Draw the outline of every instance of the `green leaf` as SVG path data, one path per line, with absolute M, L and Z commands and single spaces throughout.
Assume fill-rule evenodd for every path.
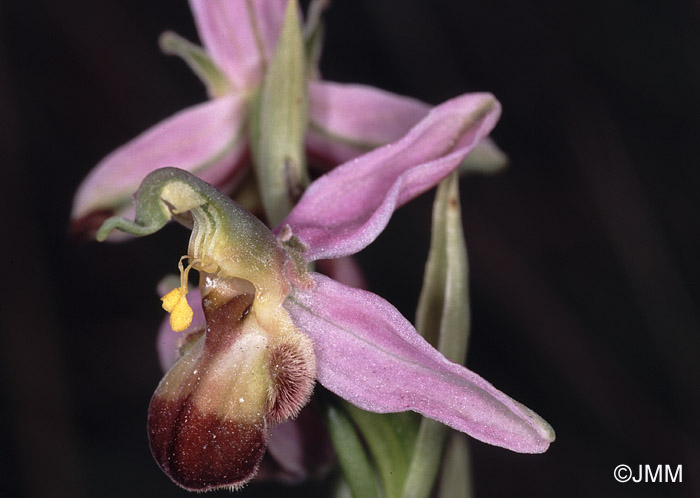
M 416 418 L 410 413 L 378 414 L 365 411 L 349 403 L 343 403 L 344 410 L 348 413 L 362 435 L 377 468 L 385 498 L 400 498 L 404 482 L 407 476 L 416 428 Z
M 308 107 L 305 52 L 297 2 L 293 0 L 288 3 L 283 26 L 276 50 L 264 79 L 252 123 L 251 137 L 253 159 L 264 206 L 270 226 L 276 226 L 284 219 L 303 192 L 309 181 L 306 165 L 304 142 L 308 118 Z
M 434 203 L 431 245 L 425 270 L 423 286 L 419 300 L 416 317 L 416 329 L 432 344 L 449 359 L 464 364 L 470 325 L 470 316 L 467 277 L 468 273 L 466 249 L 462 227 L 458 185 L 458 175 L 455 171 L 439 185 Z M 449 428 L 438 422 L 424 417 L 421 422 L 402 496 L 406 498 L 426 498 L 430 496 L 440 467 L 445 442 L 449 433 Z
M 373 470 L 361 441 L 351 421 L 344 412 L 328 402 L 326 409 L 326 424 L 342 470 L 346 480 L 355 498 L 378 498 L 379 496 Z
M 450 429 L 441 423 L 424 417 L 421 421 L 415 448 L 403 489 L 403 498 L 426 498 L 430 496 L 441 462 L 444 445 Z

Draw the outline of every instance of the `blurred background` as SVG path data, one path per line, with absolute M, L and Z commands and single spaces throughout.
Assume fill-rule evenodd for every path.
M 496 176 L 461 179 L 464 222 L 470 256 L 473 328 L 467 365 L 510 395 L 536 410 L 555 427 L 558 439 L 546 454 L 528 457 L 471 441 L 476 497 L 513 496 L 700 497 L 700 317 L 700 265 L 698 261 L 700 224 L 700 4 L 692 1 L 614 0 L 559 1 L 335 0 L 326 14 L 327 32 L 321 69 L 325 79 L 371 84 L 435 104 L 467 91 L 492 91 L 501 102 L 505 113 L 492 136 L 510 157 L 509 169 Z M 172 273 L 186 245 L 187 232 L 173 225 L 156 236 L 114 246 L 70 239 L 68 220 L 74 190 L 84 176 L 104 155 L 173 112 L 206 99 L 203 87 L 181 60 L 160 54 L 156 39 L 166 28 L 197 41 L 188 5 L 185 1 L 38 0 L 0 3 L 0 151 L 3 218 L 0 329 L 0 495 L 9 497 L 186 496 L 159 471 L 149 452 L 145 429 L 147 404 L 161 376 L 154 348 L 155 334 L 163 314 L 154 286 L 165 273 Z M 429 243 L 432 191 L 398 211 L 380 239 L 360 255 L 371 289 L 393 303 L 412 320 Z M 612 473 L 616 465 L 683 465 L 683 483 L 616 483 Z M 288 491 L 279 485 L 250 485 L 241 496 L 314 496 L 307 485 Z

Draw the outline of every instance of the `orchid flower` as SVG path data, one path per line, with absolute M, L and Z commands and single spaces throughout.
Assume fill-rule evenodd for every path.
M 287 0 L 189 0 L 203 49 L 180 38 L 172 33 L 165 33 L 160 40 L 165 52 L 180 55 L 203 80 L 208 90 L 209 100 L 183 110 L 157 124 L 114 151 L 98 163 L 84 180 L 75 195 L 71 219 L 75 231 L 91 230 L 111 214 L 127 215 L 131 197 L 141 181 L 148 173 L 162 167 L 172 166 L 187 170 L 221 189 L 231 190 L 240 182 L 247 170 L 248 137 L 254 100 L 276 48 Z M 336 165 L 381 145 L 397 140 L 429 112 L 430 107 L 422 102 L 363 85 L 335 83 L 316 79 L 317 70 L 311 70 L 308 85 L 309 124 L 306 139 L 307 153 L 326 164 Z M 487 137 L 474 154 L 477 162 L 504 164 L 504 156 Z
M 115 213 L 124 214 L 130 204 L 131 196 L 148 172 L 166 166 L 173 166 L 188 170 L 220 188 L 229 188 L 237 184 L 245 173 L 248 129 L 254 100 L 276 46 L 284 16 L 286 0 L 191 0 L 190 5 L 204 50 L 169 32 L 162 37 L 163 50 L 181 55 L 205 82 L 210 100 L 183 110 L 157 124 L 100 161 L 85 179 L 76 193 L 72 214 L 73 226 L 93 224 L 95 220 Z M 374 147 L 397 139 L 429 111 L 426 104 L 366 86 L 340 84 L 315 80 L 308 83 L 310 123 L 307 141 L 309 153 L 335 165 Z
M 400 140 L 345 163 L 312 183 L 291 213 L 274 232 L 218 190 L 184 170 L 167 167 L 146 176 L 135 196 L 135 221 L 113 216 L 104 223 L 96 236 L 103 241 L 114 228 L 139 237 L 157 232 L 172 218 L 193 230 L 178 286 L 162 298 L 173 330 L 187 330 L 195 316 L 187 299 L 187 274 L 192 268 L 198 271 L 205 332 L 188 336 L 180 350 L 180 356 L 157 387 L 149 408 L 148 427 L 151 449 L 160 467 L 180 486 L 198 491 L 222 487 L 237 488 L 252 479 L 265 452 L 270 427 L 298 414 L 311 395 L 315 379 L 327 389 L 365 410 L 381 413 L 412 410 L 490 444 L 525 453 L 544 452 L 555 438 L 552 429 L 543 419 L 464 367 L 449 361 L 416 332 L 415 328 L 389 303 L 373 293 L 348 286 L 307 269 L 308 264 L 322 258 L 338 258 L 359 252 L 381 233 L 395 209 L 443 180 L 492 129 L 501 111 L 498 103 L 490 94 L 468 94 L 436 107 Z

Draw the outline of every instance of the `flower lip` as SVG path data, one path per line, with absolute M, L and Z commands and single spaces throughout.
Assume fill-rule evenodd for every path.
M 269 425 L 296 415 L 309 399 L 315 378 L 315 362 L 310 341 L 295 330 L 281 324 L 278 316 L 268 317 L 269 309 L 258 305 L 255 299 L 256 288 L 249 282 L 239 278 L 201 272 L 200 290 L 206 322 L 206 332 L 184 351 L 182 356 L 170 369 L 159 385 L 151 401 L 148 428 L 152 451 L 161 468 L 180 486 L 201 491 L 223 487 L 238 488 L 253 477 L 263 456 L 267 442 Z
M 154 397 L 149 408 L 149 420 L 148 424 L 151 450 L 161 469 L 183 488 L 194 491 L 206 491 L 224 487 L 236 489 L 243 485 L 255 474 L 267 444 L 267 433 L 255 424 L 246 424 L 219 418 L 216 414 L 202 412 L 189 400 L 179 407 L 176 402 L 169 402 Z M 172 431 L 164 430 L 162 426 L 174 427 Z

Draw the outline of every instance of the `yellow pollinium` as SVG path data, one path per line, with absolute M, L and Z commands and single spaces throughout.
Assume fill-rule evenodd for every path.
M 163 309 L 170 313 L 170 324 L 173 331 L 178 332 L 186 330 L 191 324 L 193 317 L 193 311 L 188 302 L 186 296 L 188 292 L 188 273 L 195 261 L 183 269 L 182 261 L 189 256 L 183 256 L 178 265 L 180 272 L 181 285 L 169 292 L 161 298 Z
M 188 328 L 192 321 L 193 316 L 193 312 L 187 301 L 186 296 L 187 288 L 177 287 L 161 298 L 163 309 L 170 313 L 170 325 L 174 332 L 181 332 Z

